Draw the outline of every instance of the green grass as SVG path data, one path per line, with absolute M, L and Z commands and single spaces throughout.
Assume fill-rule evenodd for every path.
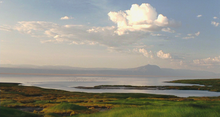
M 43 112 L 48 113 L 71 113 L 72 111 L 81 110 L 88 110 L 88 108 L 86 107 L 77 105 L 70 103 L 63 102 L 63 103 L 57 105 L 49 108 L 44 109 Z
M 11 84 L 9 83 L 1 85 L 0 83 L 1 94 L 0 96 L 1 106 L 5 106 L 0 108 L 0 117 L 29 117 L 42 116 L 49 117 L 68 116 L 72 115 L 79 117 L 125 117 L 123 116 L 130 117 L 184 117 L 216 117 L 220 116 L 220 97 L 195 97 L 181 98 L 176 96 L 168 95 L 147 94 L 135 93 L 94 93 L 72 92 L 50 89 L 45 89 L 37 87 L 29 86 L 17 86 L 17 84 Z M 191 83 L 196 84 L 201 84 L 205 85 L 205 88 L 219 88 L 219 79 L 205 79 L 207 80 L 200 79 L 202 80 L 178 81 L 173 82 Z M 29 113 L 6 107 L 39 107 L 43 108 L 43 111 L 39 111 L 35 110 L 34 113 Z M 104 112 L 99 112 L 95 109 L 110 109 Z M 177 89 L 182 87 L 176 87 Z M 39 114 L 33 114 L 35 113 L 41 113 Z M 189 87 L 189 89 L 194 87 Z
M 143 106 L 145 107 L 127 108 L 117 108 L 104 112 L 96 113 L 88 115 L 84 114 L 82 114 L 74 116 L 75 117 L 218 117 L 220 116 L 220 112 L 219 107 L 211 108 L 206 109 L 189 106 L 150 106 Z
M 121 105 L 119 106 L 124 108 L 115 108 L 106 112 L 96 113 L 89 115 L 82 114 L 80 115 L 75 116 L 77 117 L 104 117 L 102 116 L 109 117 L 119 117 L 123 116 L 128 117 L 216 117 L 220 116 L 220 102 L 218 101 L 169 101 L 165 100 L 145 99 L 124 99 L 120 100 L 117 100 L 106 103 Z
M 1 100 L 0 103 L 1 106 L 9 106 L 7 105 L 14 106 L 22 106 L 22 103 L 14 101 L 15 100 Z
M 54 113 L 48 113 L 43 116 L 45 117 L 62 117 Z
M 32 113 L 25 112 L 18 110 L 5 107 L 0 106 L 0 117 L 40 117 L 43 115 L 40 115 Z
M 171 100 L 171 101 L 166 100 L 150 99 L 125 99 L 121 100 L 117 100 L 108 102 L 105 103 L 110 104 L 115 104 L 123 106 L 127 106 L 129 105 L 133 106 L 134 105 L 141 106 L 145 106 L 149 105 L 154 106 L 188 106 L 204 108 L 219 107 L 220 107 L 220 101 L 206 101 L 196 100 L 192 101 L 188 100 L 180 101 L 175 101 Z
M 180 83 L 193 84 L 197 84 L 209 86 L 208 85 L 216 86 L 220 86 L 220 79 L 190 79 L 188 80 L 179 80 L 169 81 L 172 83 Z
M 212 91 L 220 92 L 220 79 L 191 79 L 189 80 L 178 80 L 170 81 L 170 83 L 178 83 L 193 84 L 198 84 L 203 85 L 205 86 L 200 88 L 204 88 L 202 89 Z

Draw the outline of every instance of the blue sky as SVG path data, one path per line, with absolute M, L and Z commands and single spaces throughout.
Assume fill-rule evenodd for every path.
M 12 64 L 51 65 L 64 65 L 76 67 L 94 67 L 117 68 L 128 68 L 151 64 L 157 65 L 164 68 L 201 70 L 217 72 L 219 73 L 220 69 L 220 24 L 220 0 L 207 1 L 193 0 L 194 1 L 186 0 L 182 1 L 168 0 L 164 1 L 156 0 L 124 0 L 57 0 L 0 0 L 0 56 L 1 54 L 0 64 Z

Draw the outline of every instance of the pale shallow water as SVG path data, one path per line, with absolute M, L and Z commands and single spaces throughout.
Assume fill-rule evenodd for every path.
M 174 86 L 187 86 L 185 85 L 191 86 L 192 84 L 169 83 L 165 83 L 165 81 L 170 81 L 180 79 L 202 79 L 201 77 L 199 78 L 169 77 L 171 78 L 161 77 L 153 77 L 143 78 L 137 77 L 139 78 L 129 77 L 58 77 L 38 76 L 24 76 L 4 75 L 0 75 L 0 82 L 15 82 L 22 83 L 22 85 L 29 86 L 36 86 L 44 88 L 48 88 L 65 90 L 70 91 L 84 92 L 97 93 L 145 93 L 158 94 L 175 95 L 180 97 L 199 96 L 220 96 L 219 92 L 202 91 L 194 90 L 137 90 L 131 89 L 133 90 L 123 89 L 77 89 L 73 87 L 82 86 L 86 86 L 90 87 L 98 85 L 125 85 L 146 86 L 160 86 L 164 85 L 169 86 L 167 85 Z

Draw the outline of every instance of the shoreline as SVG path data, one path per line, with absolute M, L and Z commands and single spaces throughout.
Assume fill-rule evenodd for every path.
M 105 90 L 112 89 L 116 89 L 133 90 L 196 90 L 207 91 L 216 92 L 220 92 L 220 79 L 187 79 L 183 80 L 177 80 L 167 81 L 165 82 L 172 83 L 190 84 L 193 86 L 177 86 L 173 85 L 165 86 L 143 86 L 125 85 L 99 85 L 91 87 L 85 86 L 80 86 L 72 87 L 70 88 L 83 89 L 102 89 L 107 89 Z M 0 82 L 1 86 L 8 85 L 16 85 L 14 86 L 22 85 L 24 83 L 12 82 Z M 52 89 L 54 88 L 50 88 L 48 89 Z M 63 90 L 62 88 L 61 90 Z
M 173 83 L 190 84 L 192 84 L 192 86 L 159 86 L 142 86 L 124 85 L 100 85 L 92 87 L 80 86 L 74 87 L 72 88 L 83 89 L 119 89 L 140 90 L 200 90 L 216 92 L 220 92 L 220 79 L 189 79 L 187 80 L 178 80 L 168 81 L 166 82 Z
M 52 113 L 58 116 L 66 116 L 80 114 L 95 114 L 99 112 L 106 113 L 114 111 L 118 109 L 126 108 L 127 109 L 131 108 L 139 110 L 144 107 L 148 108 L 155 108 L 159 113 L 161 109 L 157 107 L 161 107 L 168 108 L 170 107 L 175 108 L 179 107 L 183 108 L 188 108 L 192 109 L 193 108 L 197 109 L 201 107 L 201 112 L 203 112 L 205 108 L 214 108 L 217 110 L 219 107 L 220 100 L 220 96 L 204 97 L 180 97 L 173 95 L 161 94 L 139 93 L 96 93 L 74 92 L 68 91 L 50 88 L 50 89 L 33 86 L 20 86 L 21 83 L 12 83 L 0 82 L 1 96 L 1 109 L 9 110 L 6 112 L 12 113 L 10 112 L 22 110 L 18 112 L 23 114 L 27 112 L 41 116 L 46 115 Z M 16 116 L 12 114 L 12 115 L 6 117 Z M 83 110 L 79 110 L 80 107 Z M 10 109 L 15 109 L 11 111 Z

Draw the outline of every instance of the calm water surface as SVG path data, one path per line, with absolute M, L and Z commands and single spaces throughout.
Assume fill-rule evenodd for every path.
M 149 86 L 162 85 L 171 86 L 187 86 L 185 85 L 191 86 L 192 84 L 169 83 L 165 83 L 165 81 L 170 81 L 180 79 L 202 79 L 201 77 L 199 78 L 170 77 L 171 78 L 163 77 L 149 77 L 145 78 L 137 77 L 139 78 L 129 77 L 58 77 L 38 76 L 22 76 L 4 75 L 0 75 L 0 82 L 18 82 L 23 84 L 21 85 L 30 86 L 36 86 L 44 88 L 48 88 L 65 90 L 70 91 L 84 92 L 101 93 L 107 92 L 118 93 L 143 93 L 160 94 L 175 95 L 180 97 L 199 96 L 220 96 L 219 92 L 202 91 L 194 90 L 131 90 L 125 89 L 127 90 L 121 89 L 77 89 L 73 87 L 82 86 L 87 86 L 106 85 L 127 85 L 144 86 L 148 85 Z M 203 78 L 206 79 L 208 78 Z

